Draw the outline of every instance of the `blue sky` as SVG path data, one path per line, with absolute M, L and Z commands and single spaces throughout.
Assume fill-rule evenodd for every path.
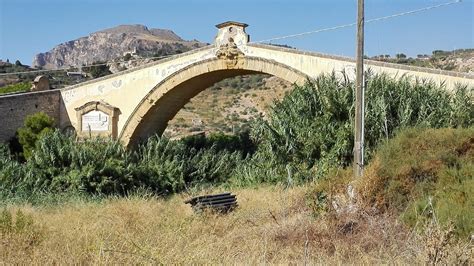
M 356 18 L 356 0 L 245 0 L 235 1 L 213 0 L 32 0 L 0 0 L 0 59 L 13 61 L 18 59 L 25 64 L 30 64 L 35 53 L 48 51 L 57 44 L 78 38 L 99 30 L 122 24 L 142 24 L 152 28 L 164 28 L 172 30 L 185 39 L 197 39 L 204 42 L 212 42 L 216 32 L 214 25 L 229 20 L 244 22 L 250 25 L 247 31 L 254 41 L 354 22 Z M 366 25 L 366 54 L 370 56 L 380 54 L 394 54 L 400 52 L 413 56 L 420 53 L 429 54 L 435 49 L 451 50 L 457 48 L 474 48 L 474 0 L 465 0 L 461 3 L 417 14 Z M 354 57 L 355 51 L 355 27 L 339 30 L 279 41 L 277 43 L 290 45 L 300 49 Z M 366 0 L 366 19 L 378 17 L 444 3 L 451 0 Z

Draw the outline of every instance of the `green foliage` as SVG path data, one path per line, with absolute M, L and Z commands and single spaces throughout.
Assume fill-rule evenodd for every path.
M 219 90 L 223 88 L 224 87 L 229 87 L 235 89 L 239 89 L 248 90 L 252 88 L 256 88 L 263 87 L 265 82 L 264 83 L 264 79 L 268 77 L 268 75 L 260 74 L 255 74 L 253 75 L 249 75 L 239 76 L 228 78 L 214 84 L 211 88 L 211 90 Z M 234 91 L 232 92 L 236 93 L 239 91 Z
M 10 196 L 10 193 L 15 193 L 19 190 L 23 180 L 22 179 L 24 176 L 24 169 L 20 163 L 13 159 L 7 147 L 1 144 L 0 145 L 0 194 L 6 194 L 2 197 L 6 197 Z
M 343 73 L 340 78 L 334 73 L 331 75 L 321 76 L 313 82 L 296 88 L 280 102 L 275 104 L 270 113 L 268 122 L 260 118 L 254 126 L 252 133 L 259 147 L 256 156 L 245 167 L 248 174 L 254 169 L 258 180 L 288 180 L 288 169 L 298 169 L 298 175 L 293 175 L 293 179 L 297 181 L 311 180 L 325 175 L 330 167 L 347 166 L 351 163 L 353 146 L 354 84 Z M 472 125 L 473 113 L 473 88 L 460 86 L 451 93 L 428 81 L 412 80 L 406 76 L 396 79 L 383 75 L 373 75 L 367 74 L 365 110 L 365 157 L 369 161 L 377 144 L 392 137 L 397 130 L 411 126 L 434 127 L 459 127 Z
M 132 175 L 130 155 L 120 143 L 114 141 L 102 140 L 98 139 L 86 140 L 77 143 L 72 137 L 64 135 L 56 130 L 56 131 L 46 134 L 37 142 L 35 151 L 27 164 L 27 177 L 28 190 L 36 192 L 44 191 L 59 192 L 79 191 L 91 194 L 123 194 L 127 191 L 135 189 L 140 185 L 139 180 L 135 180 Z
M 19 83 L 13 84 L 5 86 L 0 88 L 0 94 L 10 93 L 23 92 L 29 91 L 31 87 L 31 83 L 29 82 L 21 82 Z
M 148 142 L 140 147 L 137 153 L 137 166 L 138 176 L 147 176 L 147 186 L 153 190 L 165 193 L 181 191 L 189 186 L 207 183 L 221 183 L 227 180 L 235 167 L 241 161 L 241 153 L 238 151 L 231 152 L 224 149 L 222 151 L 217 145 L 207 146 L 209 142 L 204 139 L 194 138 L 187 138 L 186 140 L 173 142 L 165 138 L 151 137 Z
M 132 55 L 129 53 L 127 53 L 123 58 L 124 61 L 128 61 L 132 59 Z
M 40 137 L 47 132 L 50 132 L 54 124 L 54 120 L 43 112 L 40 112 L 26 117 L 23 127 L 18 129 L 18 133 L 19 141 L 22 146 L 23 150 L 23 154 L 26 159 L 30 158 L 37 141 Z
M 228 137 L 221 135 L 214 136 L 208 140 L 190 139 L 178 141 L 171 141 L 165 138 L 153 137 L 143 144 L 135 151 L 127 151 L 120 142 L 103 139 L 89 139 L 78 142 L 72 137 L 55 130 L 51 132 L 44 133 L 37 142 L 29 160 L 24 164 L 17 163 L 10 155 L 6 147 L 0 148 L 0 194 L 1 198 L 16 197 L 30 198 L 47 193 L 61 194 L 65 193 L 73 195 L 82 193 L 88 195 L 108 195 L 113 194 L 124 195 L 143 188 L 159 194 L 164 194 L 178 192 L 191 187 L 208 183 L 219 184 L 228 180 L 232 172 L 241 161 L 243 152 L 249 153 L 252 149 L 248 135 L 243 135 L 239 137 Z
M 84 70 L 92 76 L 92 78 L 97 78 L 105 76 L 112 74 L 112 72 L 110 72 L 109 68 L 104 62 L 98 61 L 99 62 L 94 62 L 91 67 L 84 68 Z M 129 55 L 131 54 L 126 54 Z
M 363 198 L 372 206 L 382 209 L 394 210 L 402 213 L 403 220 L 412 226 L 421 219 L 431 220 L 434 214 L 439 222 L 445 225 L 450 222 L 454 223 L 456 231 L 459 235 L 468 236 L 474 229 L 474 179 L 474 127 L 464 129 L 427 129 L 415 128 L 402 131 L 393 139 L 381 146 L 376 155 L 376 160 L 369 168 L 361 190 Z
M 256 147 L 250 137 L 249 131 L 242 131 L 235 135 L 230 135 L 222 133 L 212 133 L 207 137 L 203 134 L 191 136 L 186 137 L 180 140 L 189 148 L 192 148 L 198 150 L 208 149 L 212 148 L 218 151 L 226 151 L 231 152 L 240 151 L 244 157 L 255 152 Z
M 15 212 L 4 207 L 0 214 L 0 237 L 8 242 L 11 236 L 18 237 L 23 240 L 28 247 L 36 245 L 42 240 L 42 233 L 40 229 L 34 222 L 33 216 L 29 214 L 25 213 L 19 209 Z
M 34 222 L 32 216 L 24 213 L 18 209 L 14 217 L 11 212 L 5 208 L 4 208 L 0 214 L 0 234 L 13 233 L 24 233 L 29 231 L 33 229 Z
M 451 51 L 435 50 L 433 52 L 432 50 L 432 55 L 435 57 L 445 57 L 450 55 L 451 54 L 453 53 Z
M 396 53 L 396 58 L 399 59 L 404 59 L 408 57 L 406 55 L 402 53 L 398 53 L 397 55 Z
M 13 226 L 14 224 L 12 215 L 5 207 L 0 214 L 0 232 L 4 233 L 12 231 Z
M 463 238 L 468 238 L 474 229 L 474 128 L 454 128 L 435 129 L 425 128 L 410 128 L 400 131 L 395 137 L 384 143 L 377 149 L 374 160 L 365 169 L 364 179 L 354 180 L 351 166 L 345 169 L 332 169 L 329 174 L 315 182 L 312 189 L 308 195 L 309 205 L 317 215 L 333 209 L 332 201 L 344 203 L 347 193 L 348 184 L 352 184 L 357 192 L 357 204 L 359 209 L 371 212 L 387 212 L 401 216 L 401 220 L 412 228 L 422 228 L 433 221 L 443 227 L 454 226 L 454 233 Z

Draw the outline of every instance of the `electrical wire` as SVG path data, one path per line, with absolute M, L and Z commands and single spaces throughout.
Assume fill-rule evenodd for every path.
M 450 2 L 436 5 L 418 9 L 404 12 L 390 15 L 376 18 L 367 20 L 366 19 L 365 23 L 371 23 L 394 18 L 423 12 L 438 8 L 447 6 L 460 3 L 463 1 L 461 0 L 457 0 Z M 357 25 L 355 21 L 354 23 L 351 23 L 332 27 L 314 30 L 300 33 L 283 36 L 271 38 L 263 40 L 251 42 L 252 43 L 261 43 L 290 38 L 298 37 L 306 35 L 329 31 L 350 27 Z

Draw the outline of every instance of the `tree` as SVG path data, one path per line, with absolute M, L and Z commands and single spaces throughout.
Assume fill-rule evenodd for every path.
M 408 57 L 404 54 L 402 53 L 401 53 L 397 54 L 396 53 L 396 58 L 399 59 L 404 59 Z
M 109 68 L 104 62 L 98 61 L 93 63 L 93 66 L 89 67 L 87 71 L 88 71 L 93 78 L 97 78 L 102 77 L 113 73 L 111 72 L 110 72 Z
M 26 159 L 30 158 L 35 147 L 37 141 L 46 133 L 53 130 L 54 123 L 53 119 L 43 112 L 41 112 L 28 116 L 27 116 L 24 122 L 24 126 L 18 129 L 18 135 L 19 141 L 23 149 L 23 154 Z
M 124 61 L 128 61 L 132 59 L 132 55 L 129 53 L 127 53 L 124 57 Z

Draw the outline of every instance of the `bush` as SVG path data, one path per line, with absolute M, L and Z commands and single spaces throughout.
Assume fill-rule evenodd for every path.
M 474 208 L 474 128 L 462 129 L 445 128 L 441 129 L 410 128 L 402 131 L 394 138 L 381 145 L 375 154 L 374 159 L 365 170 L 364 177 L 354 181 L 352 168 L 340 169 L 334 169 L 326 176 L 315 183 L 309 195 L 310 205 L 316 215 L 336 209 L 338 205 L 340 209 L 346 208 L 349 201 L 347 194 L 349 183 L 355 187 L 357 203 L 357 208 L 365 213 L 376 214 L 386 213 L 400 216 L 403 221 L 412 228 L 422 229 L 434 221 L 441 227 L 448 227 L 452 225 L 455 233 L 462 238 L 470 237 L 474 229 Z
M 295 89 L 271 109 L 268 122 L 260 118 L 251 122 L 250 134 L 247 124 L 233 128 L 237 135 L 212 134 L 207 138 L 203 136 L 192 136 L 179 141 L 171 141 L 165 138 L 153 137 L 143 144 L 134 152 L 128 151 L 116 140 L 92 139 L 79 142 L 58 132 L 42 132 L 53 123 L 41 114 L 29 119 L 23 133 L 28 144 L 29 160 L 23 165 L 14 162 L 8 152 L 0 152 L 0 179 L 4 194 L 53 193 L 71 192 L 91 195 L 116 194 L 122 195 L 143 188 L 162 194 L 181 191 L 190 187 L 208 183 L 217 184 L 228 182 L 239 185 L 245 185 L 263 182 L 292 184 L 314 180 L 327 176 L 331 169 L 351 165 L 353 143 L 354 85 L 345 75 L 340 76 L 326 75 Z M 366 93 L 366 120 L 365 157 L 370 159 L 378 145 L 393 137 L 400 130 L 410 126 L 429 127 L 459 127 L 472 126 L 473 118 L 472 88 L 460 87 L 450 94 L 431 83 L 404 78 L 394 79 L 384 75 L 368 75 Z M 410 189 L 404 191 L 405 183 L 394 178 L 393 182 L 380 182 L 393 198 L 386 196 L 393 206 L 404 206 L 408 204 L 404 196 Z M 456 166 L 458 160 L 451 155 L 443 159 Z M 461 168 L 453 175 L 457 176 L 471 170 Z M 238 115 L 234 112 L 227 119 L 238 121 Z M 382 197 L 375 187 L 372 199 Z M 424 172 L 414 177 L 430 180 Z M 229 126 L 222 130 L 232 130 Z M 393 192 L 402 191 L 401 195 Z
M 208 139 L 190 138 L 184 140 L 174 141 L 156 136 L 151 138 L 134 152 L 126 150 L 120 142 L 106 139 L 89 139 L 78 142 L 72 137 L 63 134 L 57 130 L 43 134 L 37 142 L 29 160 L 23 165 L 13 159 L 5 146 L 0 146 L 0 197 L 7 198 L 12 196 L 32 199 L 36 196 L 46 193 L 75 195 L 83 193 L 87 195 L 125 195 L 143 188 L 161 194 L 178 192 L 191 187 L 210 183 L 217 184 L 225 182 L 229 179 L 232 172 L 241 161 L 244 154 L 252 153 L 253 147 L 248 135 L 242 134 L 237 137 L 221 135 L 214 135 Z
M 93 78 L 97 78 L 105 76 L 112 74 L 112 73 L 109 69 L 109 68 L 104 62 L 98 61 L 91 64 L 94 65 L 90 67 L 86 67 L 84 70 L 88 72 L 89 72 L 92 77 Z M 127 60 L 125 59 L 125 61 L 129 61 Z M 129 55 L 131 54 L 126 54 Z
M 147 176 L 147 186 L 153 190 L 162 193 L 168 193 L 180 191 L 194 185 L 201 185 L 207 183 L 211 183 L 216 184 L 224 182 L 228 179 L 232 171 L 241 159 L 241 155 L 239 151 L 235 151 L 231 152 L 223 149 L 221 151 L 217 145 L 208 146 L 209 142 L 203 137 L 189 137 L 181 141 L 173 141 L 155 136 L 149 139 L 148 142 L 140 147 L 137 153 L 137 176 Z
M 124 194 L 128 191 L 135 189 L 141 185 L 139 181 L 133 177 L 131 167 L 132 165 L 131 156 L 120 143 L 112 140 L 93 139 L 76 142 L 72 137 L 64 135 L 57 130 L 44 135 L 36 145 L 36 149 L 27 164 L 27 178 L 30 191 L 69 192 L 79 191 L 91 194 Z
M 5 207 L 0 214 L 0 234 L 19 233 L 27 233 L 34 229 L 33 226 L 33 218 L 31 215 L 25 214 L 20 210 L 17 210 L 16 214 L 14 215 L 8 210 Z
M 199 150 L 212 148 L 218 151 L 224 151 L 233 152 L 237 151 L 241 152 L 244 157 L 255 152 L 256 147 L 250 137 L 249 131 L 242 131 L 235 135 L 231 135 L 220 133 L 211 133 L 207 138 L 203 135 L 198 135 L 186 137 L 181 140 L 187 147 Z
M 43 112 L 40 112 L 26 117 L 24 124 L 24 126 L 18 129 L 18 138 L 23 150 L 23 154 L 26 159 L 30 158 L 33 150 L 37 141 L 40 137 L 46 133 L 51 131 L 54 125 L 54 120 Z
M 474 231 L 474 213 L 473 209 L 474 203 L 474 128 L 462 129 L 423 129 L 416 128 L 403 131 L 392 140 L 381 146 L 374 161 L 367 171 L 367 174 L 360 189 L 363 197 L 368 204 L 382 210 L 389 210 L 402 213 L 402 219 L 412 226 L 421 219 L 430 219 L 435 214 L 440 222 L 445 225 L 450 221 L 454 222 L 456 231 L 459 235 L 467 236 Z M 432 205 L 434 213 L 427 210 L 428 205 Z
M 340 77 L 334 74 L 321 76 L 314 81 L 296 88 L 281 101 L 275 104 L 268 116 L 270 120 L 259 119 L 253 127 L 252 134 L 259 146 L 257 158 L 262 158 L 248 166 L 273 164 L 267 166 L 270 175 L 275 175 L 276 169 L 280 169 L 281 177 L 262 177 L 261 169 L 259 174 L 263 180 L 287 180 L 287 168 L 301 169 L 298 179 L 310 180 L 324 176 L 331 167 L 344 167 L 351 164 L 353 147 L 354 85 L 344 74 Z M 430 82 L 411 79 L 407 77 L 396 79 L 383 75 L 367 75 L 365 110 L 365 155 L 366 161 L 370 160 L 374 150 L 381 142 L 392 137 L 397 130 L 408 127 L 417 126 L 438 128 L 443 127 L 460 127 L 472 125 L 474 107 L 472 102 L 473 88 L 459 87 L 451 93 Z
M 7 198 L 11 194 L 18 193 L 21 189 L 23 181 L 24 173 L 24 169 L 20 163 L 13 159 L 7 146 L 0 144 L 0 197 Z
M 0 88 L 0 94 L 11 93 L 21 92 L 25 92 L 29 91 L 31 87 L 31 83 L 29 82 L 22 82 L 18 83 L 5 86 Z

